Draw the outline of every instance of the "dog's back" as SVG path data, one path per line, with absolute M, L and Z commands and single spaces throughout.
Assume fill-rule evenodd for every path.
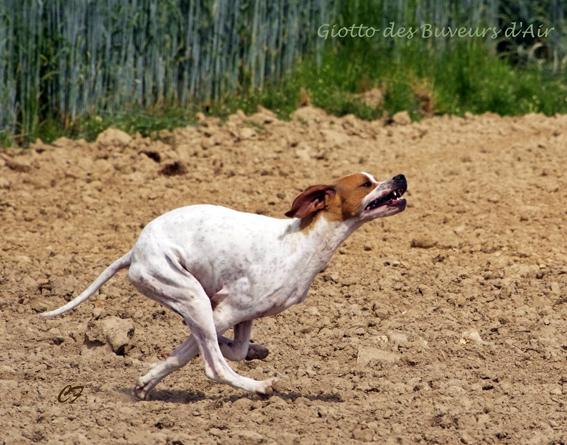
M 282 261 L 289 257 L 288 247 L 282 240 L 293 221 L 236 211 L 225 207 L 210 205 L 194 205 L 173 210 L 160 216 L 148 224 L 141 233 L 132 251 L 132 268 L 138 264 L 159 261 L 177 262 L 197 278 L 208 292 L 213 293 L 228 282 L 247 276 L 257 268 L 264 268 L 268 271 L 282 269 Z M 261 275 L 265 271 L 255 270 Z

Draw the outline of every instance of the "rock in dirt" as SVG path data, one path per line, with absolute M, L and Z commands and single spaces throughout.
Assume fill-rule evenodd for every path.
M 104 314 L 104 309 L 100 307 L 95 307 L 92 312 L 92 317 L 95 319 L 101 319 Z
M 364 442 L 370 442 L 373 440 L 374 436 L 373 432 L 369 429 L 364 429 L 358 428 L 354 430 L 351 437 L 357 441 Z
M 401 111 L 397 113 L 396 113 L 392 116 L 392 120 L 394 124 L 401 125 L 407 125 L 411 124 L 411 118 L 408 112 L 406 111 Z
M 240 139 L 245 140 L 254 138 L 256 136 L 256 132 L 252 129 L 247 127 L 243 128 L 242 128 L 239 135 L 240 137 Z
M 254 431 L 250 430 L 239 430 L 235 435 L 241 442 L 242 443 L 262 443 L 266 442 L 266 441 L 263 435 Z
M 122 319 L 114 316 L 110 316 L 101 320 L 91 320 L 87 326 L 86 337 L 88 343 L 95 346 L 107 343 L 117 355 L 125 355 L 134 333 L 134 326 L 132 320 L 128 319 Z
M 345 146 L 351 142 L 349 135 L 342 131 L 338 131 L 333 129 L 321 129 L 321 134 L 324 138 L 326 142 L 333 146 Z
M 367 366 L 370 362 L 375 361 L 380 361 L 384 362 L 393 363 L 400 360 L 400 355 L 396 353 L 375 348 L 371 347 L 361 347 L 358 351 L 357 361 L 357 365 L 363 367 Z
M 410 246 L 414 248 L 421 248 L 426 249 L 434 247 L 437 245 L 437 241 L 434 240 L 428 237 L 422 236 L 424 237 L 421 237 L 415 238 L 411 240 Z
M 58 148 L 72 147 L 77 145 L 77 141 L 64 137 L 60 137 L 53 141 L 51 145 Z
M 460 343 L 465 344 L 471 342 L 482 345 L 489 344 L 483 340 L 480 335 L 478 331 L 472 329 L 463 332 L 461 338 Z
M 109 317 L 102 320 L 102 329 L 105 336 L 106 340 L 110 345 L 112 349 L 116 354 L 123 355 L 126 346 L 129 345 L 131 339 L 134 333 L 134 326 L 132 320 L 126 319 L 121 319 L 117 317 Z
M 314 157 L 314 153 L 312 147 L 307 144 L 302 142 L 297 147 L 295 151 L 297 157 L 298 157 L 303 161 L 309 161 Z
M 11 182 L 6 178 L 4 178 L 0 177 L 0 189 L 9 189 L 11 186 Z
M 31 302 L 31 306 L 32 310 L 36 313 L 40 313 L 48 310 L 48 307 L 46 303 L 43 298 L 39 297 L 37 298 L 33 298 Z
M 388 340 L 393 343 L 398 345 L 405 346 L 409 343 L 408 336 L 404 333 L 397 331 L 388 331 L 386 335 L 387 335 Z
M 277 120 L 277 116 L 273 112 L 261 106 L 259 106 L 256 113 L 250 117 L 251 121 L 261 124 L 269 124 L 274 122 Z
M 131 136 L 124 132 L 120 130 L 113 128 L 109 128 L 104 131 L 97 136 L 96 142 L 99 146 L 104 147 L 116 146 L 120 147 L 124 147 L 130 144 L 132 140 Z
M 322 110 L 315 107 L 309 106 L 306 106 L 299 108 L 291 115 L 293 120 L 308 123 L 313 122 L 317 123 L 325 119 L 326 113 Z
M 65 338 L 61 331 L 57 328 L 53 328 L 48 331 L 49 337 L 50 335 L 50 340 L 52 344 L 58 345 L 62 344 L 65 340 Z
M 31 166 L 29 163 L 20 161 L 16 161 L 7 156 L 0 155 L 0 159 L 2 159 L 7 167 L 12 170 L 16 172 L 25 173 L 31 171 Z

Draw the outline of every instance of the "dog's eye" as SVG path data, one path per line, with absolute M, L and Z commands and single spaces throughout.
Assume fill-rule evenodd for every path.
M 370 188 L 372 186 L 372 182 L 368 180 L 369 181 L 367 181 L 361 185 L 361 187 L 368 188 Z

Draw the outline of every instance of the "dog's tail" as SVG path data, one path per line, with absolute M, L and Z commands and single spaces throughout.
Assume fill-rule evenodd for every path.
M 86 300 L 91 296 L 107 281 L 118 271 L 129 266 L 131 262 L 131 258 L 132 250 L 125 255 L 115 261 L 101 273 L 99 277 L 85 290 L 78 296 L 63 306 L 52 311 L 40 313 L 39 316 L 49 318 L 60 315 L 74 308 Z

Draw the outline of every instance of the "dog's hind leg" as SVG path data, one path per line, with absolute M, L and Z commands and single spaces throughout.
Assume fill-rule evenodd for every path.
M 268 379 L 263 381 L 259 381 L 246 377 L 241 376 L 231 369 L 224 357 L 219 346 L 217 332 L 222 332 L 233 324 L 233 320 L 221 319 L 216 323 L 211 306 L 208 304 L 208 312 L 203 308 L 199 318 L 188 319 L 187 321 L 196 340 L 205 365 L 205 371 L 208 377 L 218 382 L 226 383 L 234 387 L 253 392 L 264 394 L 270 391 L 272 386 L 276 379 Z
M 150 370 L 143 376 L 139 378 L 138 383 L 134 390 L 136 396 L 141 399 L 146 399 L 148 395 L 155 386 L 169 374 L 185 365 L 198 354 L 198 349 L 197 342 L 191 334 L 183 343 L 176 348 L 168 358 L 153 365 Z M 235 361 L 258 359 L 263 359 L 270 353 L 266 347 L 249 342 L 252 321 L 245 321 L 234 326 L 234 340 L 219 335 L 219 342 L 221 350 L 225 358 Z M 217 334 L 221 333 L 217 329 Z
M 153 364 L 148 372 L 139 378 L 137 384 L 134 389 L 134 393 L 138 398 L 143 400 L 147 398 L 152 389 L 164 378 L 171 373 L 187 364 L 190 360 L 197 356 L 199 351 L 196 340 L 193 335 L 189 335 L 166 359 Z M 132 282 L 141 293 L 165 306 L 185 318 L 185 315 L 175 306 L 175 300 L 171 298 L 169 293 L 167 293 L 168 284 L 164 284 L 162 279 L 157 278 L 147 271 L 146 267 L 135 264 L 129 271 L 129 277 Z
M 199 351 L 195 337 L 191 334 L 187 339 L 174 350 L 169 357 L 162 361 L 155 363 L 147 373 L 138 379 L 138 383 L 134 389 L 135 395 L 142 400 L 146 399 L 148 395 L 155 386 L 168 375 L 174 371 L 184 366 L 197 355 Z M 242 339 L 241 336 L 246 332 L 239 330 L 234 338 Z M 219 335 L 223 332 L 216 331 Z M 217 323 L 218 327 L 223 327 Z M 219 337 L 220 340 L 225 337 Z
M 149 371 L 143 376 L 138 379 L 138 383 L 134 389 L 135 395 L 140 399 L 144 400 L 155 386 L 164 378 L 172 372 L 182 367 L 198 354 L 198 347 L 194 337 L 191 334 L 183 343 L 176 348 L 168 358 L 153 365 Z
M 169 374 L 172 370 L 182 366 L 196 354 L 195 343 L 204 361 L 206 375 L 215 381 L 229 384 L 234 387 L 254 392 L 265 393 L 269 391 L 275 379 L 260 381 L 238 375 L 227 363 L 222 354 L 219 346 L 217 332 L 221 333 L 234 325 L 237 320 L 230 320 L 230 314 L 225 313 L 221 315 L 214 316 L 209 298 L 200 284 L 192 275 L 185 270 L 168 263 L 166 268 L 163 264 L 148 269 L 140 267 L 131 267 L 129 275 L 134 284 L 146 295 L 156 300 L 182 315 L 192 332 L 192 336 L 183 343 L 170 358 L 155 366 L 150 372 L 140 379 L 137 393 L 141 396 L 145 396 L 165 375 Z M 151 273 L 158 270 L 157 274 Z

